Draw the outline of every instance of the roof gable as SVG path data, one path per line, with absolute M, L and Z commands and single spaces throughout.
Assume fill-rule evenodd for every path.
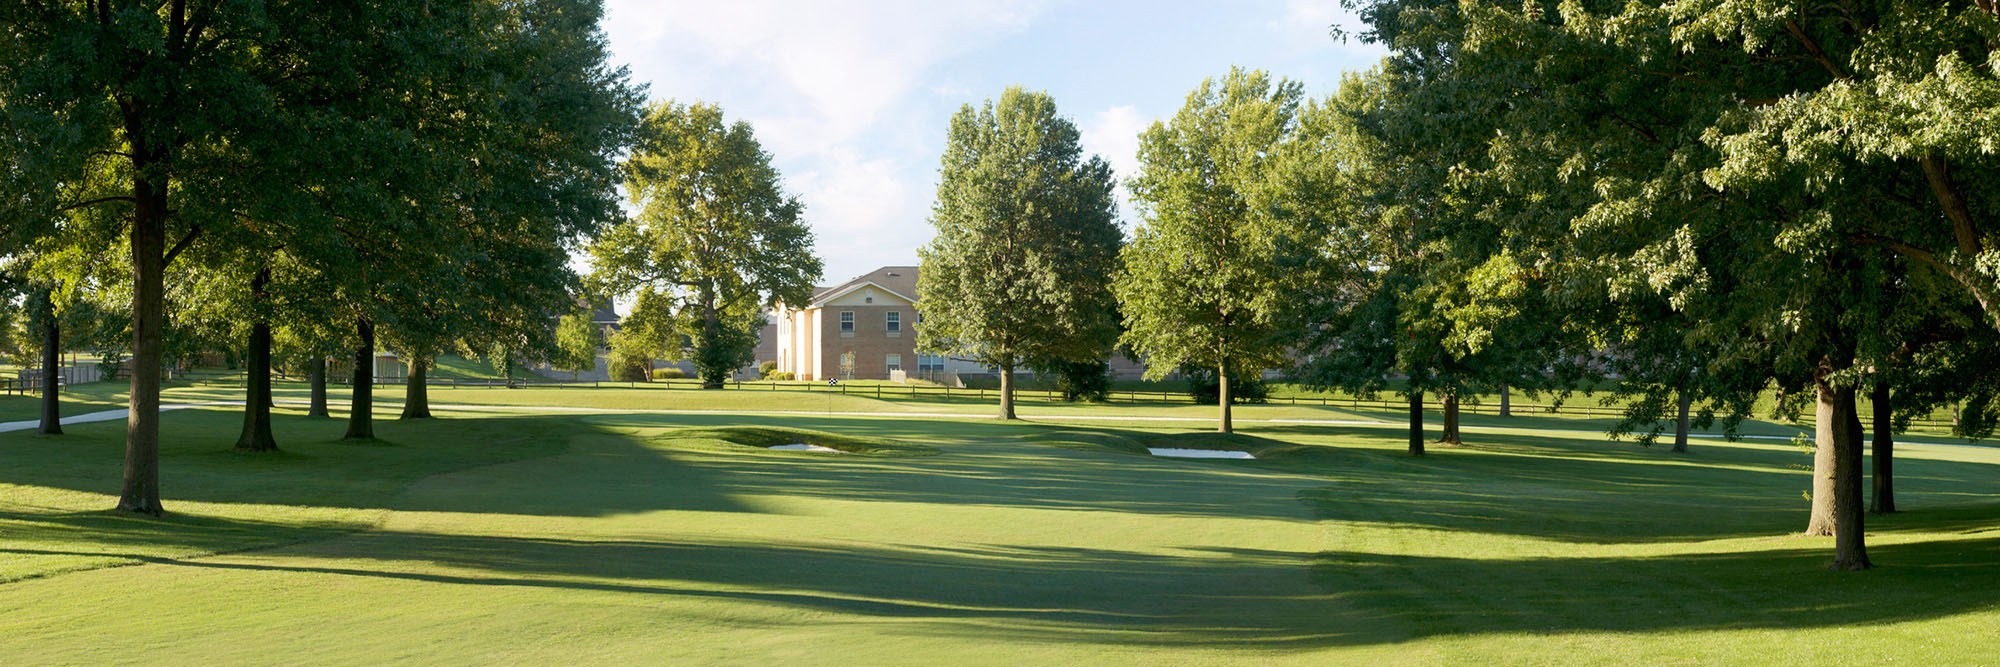
M 812 299 L 807 307 L 817 307 L 866 286 L 871 285 L 914 305 L 918 297 L 917 288 L 918 266 L 885 266 L 836 286 L 825 288 L 816 288 Z

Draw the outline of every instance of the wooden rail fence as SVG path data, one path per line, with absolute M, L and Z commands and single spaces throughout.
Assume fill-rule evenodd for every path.
M 999 390 L 926 385 L 854 384 L 747 382 L 731 381 L 724 384 L 727 388 L 749 391 L 833 393 L 881 399 L 922 398 L 975 401 L 998 400 Z M 427 386 L 458 388 L 541 388 L 701 390 L 701 380 L 610 381 L 568 381 L 545 378 L 481 379 L 427 377 Z M 1402 413 L 1408 410 L 1408 401 L 1328 396 L 1277 396 L 1266 398 L 1266 404 L 1318 406 L 1351 410 Z M 1547 414 L 1588 418 L 1620 419 L 1624 416 L 1623 408 L 1614 406 L 1531 404 L 1515 402 L 1509 406 L 1513 415 Z M 1135 404 L 1197 404 L 1191 393 L 1169 391 L 1111 391 L 1108 402 Z M 194 371 L 180 375 L 185 380 L 201 383 L 242 383 L 245 373 L 241 371 L 222 372 Z M 1498 416 L 1501 410 L 1498 403 L 1459 402 L 1461 414 Z M 1017 398 L 1059 401 L 1063 397 L 1058 390 L 1016 389 Z M 1911 419 L 1912 427 L 1949 428 L 1954 424 L 1948 419 Z M 376 386 L 406 385 L 407 377 L 376 378 Z M 302 382 L 308 378 L 274 373 L 274 380 Z M 351 377 L 328 377 L 329 385 L 350 385 Z M 1425 409 L 1434 413 L 1443 409 L 1441 401 L 1424 401 Z M 1809 413 L 1795 423 L 1808 428 L 1815 422 Z

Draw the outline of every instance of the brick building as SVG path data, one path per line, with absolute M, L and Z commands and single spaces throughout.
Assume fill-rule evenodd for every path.
M 790 372 L 799 380 L 852 379 L 889 379 L 892 371 L 901 370 L 914 377 L 926 372 L 985 373 L 992 370 L 971 360 L 918 354 L 916 347 L 918 266 L 887 266 L 835 286 L 816 288 L 811 302 L 799 308 L 781 307 L 771 318 L 775 321 L 760 334 L 758 360 L 776 360 L 780 372 Z M 1119 355 L 1112 360 L 1114 377 L 1138 377 L 1144 367 Z

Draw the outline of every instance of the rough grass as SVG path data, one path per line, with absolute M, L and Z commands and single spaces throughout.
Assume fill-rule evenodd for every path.
M 163 462 L 168 519 L 108 514 L 118 483 L 122 423 L 78 425 L 62 438 L 0 433 L 0 580 L 0 663 L 563 662 L 1310 664 L 1990 663 L 1992 630 L 2000 625 L 2000 448 L 1904 446 L 1898 464 L 1904 514 L 1869 518 L 1873 572 L 1827 573 L 1831 540 L 1790 536 L 1806 523 L 1809 454 L 1783 442 L 1702 443 L 1683 456 L 1577 432 L 1521 428 L 1475 432 L 1472 445 L 1409 458 L 1395 427 L 1257 422 L 1224 439 L 1197 423 L 1001 422 L 986 419 L 792 414 L 543 414 L 438 410 L 443 419 L 401 423 L 384 407 L 378 443 L 340 443 L 338 420 L 309 420 L 288 406 L 278 414 L 279 456 L 231 454 L 238 416 L 223 409 L 167 413 Z M 793 431 L 935 448 L 935 456 L 782 455 L 724 442 Z M 1296 448 L 1297 456 L 1222 462 L 1129 456 L 1147 445 Z M 587 406 L 608 396 L 592 390 L 489 392 Z M 653 401 L 697 396 L 739 409 L 770 408 L 743 393 L 655 392 Z M 213 388 L 179 388 L 169 398 L 228 398 Z

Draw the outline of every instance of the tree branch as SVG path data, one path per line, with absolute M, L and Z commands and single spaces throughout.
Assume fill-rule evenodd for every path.
M 2000 313 L 1994 310 L 1996 303 L 2000 303 L 2000 295 L 1996 295 L 1991 287 L 1983 284 L 1976 275 L 1939 258 L 1935 253 L 1895 239 L 1868 234 L 1862 234 L 1849 237 L 1858 244 L 1884 247 L 1904 256 L 1934 267 L 1967 288 L 1986 314 L 1991 326 L 2000 332 Z
M 1975 255 L 1981 252 L 1981 241 L 1969 207 L 1956 184 L 1950 177 L 1948 165 L 1944 159 L 1935 155 L 1928 155 L 1919 160 L 1923 171 L 1946 216 L 1952 223 L 1954 237 L 1959 251 L 1968 256 Z
M 119 201 L 136 204 L 137 200 L 131 196 L 124 196 L 107 196 L 80 202 L 60 207 L 57 212 L 64 212 L 77 209 L 110 202 Z
M 1786 31 L 1802 44 L 1816 61 L 1835 78 L 1845 80 L 1850 78 L 1830 57 L 1813 38 L 1806 34 L 1802 27 L 1794 20 L 1787 20 L 1784 25 Z
M 185 235 L 165 254 L 162 264 L 163 268 L 172 264 L 175 258 L 190 246 L 199 234 L 202 228 L 198 225 L 189 229 Z

